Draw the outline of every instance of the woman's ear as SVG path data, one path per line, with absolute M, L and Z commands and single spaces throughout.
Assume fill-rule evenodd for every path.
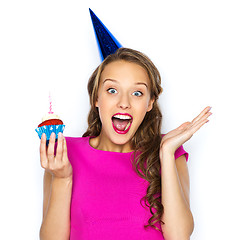
M 97 98 L 95 103 L 95 107 L 98 107 L 98 98 Z
M 155 98 L 151 99 L 150 99 L 147 111 L 148 112 L 152 110 L 153 104 L 155 100 Z

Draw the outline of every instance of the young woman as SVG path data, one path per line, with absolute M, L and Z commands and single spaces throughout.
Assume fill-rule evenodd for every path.
M 82 137 L 76 138 L 64 137 L 59 133 L 57 146 L 55 150 L 55 135 L 51 136 L 48 148 L 46 146 L 46 136 L 42 135 L 40 147 L 41 166 L 45 169 L 44 184 L 43 219 L 40 234 L 41 239 L 63 239 L 80 240 L 101 239 L 112 240 L 129 239 L 134 240 L 189 239 L 192 232 L 194 224 L 189 202 L 189 178 L 187 164 L 188 155 L 181 146 L 197 131 L 207 122 L 210 115 L 210 107 L 206 107 L 197 117 L 164 135 L 161 134 L 161 125 L 162 117 L 157 100 L 162 91 L 160 74 L 155 66 L 148 57 L 137 51 L 126 48 L 119 48 L 116 53 L 108 56 L 93 73 L 89 80 L 88 87 L 91 107 L 88 119 L 88 128 Z

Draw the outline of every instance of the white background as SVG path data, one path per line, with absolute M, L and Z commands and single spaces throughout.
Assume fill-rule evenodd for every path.
M 60 115 L 66 125 L 65 136 L 81 136 L 86 128 L 89 104 L 86 86 L 89 76 L 101 61 L 88 9 L 91 8 L 123 46 L 139 50 L 148 55 L 158 67 L 161 74 L 164 91 L 159 101 L 163 114 L 163 132 L 166 132 L 193 118 L 205 107 L 211 105 L 213 114 L 209 122 L 184 145 L 190 156 L 188 163 L 191 183 L 191 207 L 195 220 L 195 229 L 191 240 L 239 239 L 239 167 L 238 145 L 240 132 L 239 123 L 239 81 L 240 45 L 239 28 L 240 18 L 238 0 L 216 1 L 212 0 L 188 1 L 133 1 L 84 1 L 23 0 L 19 1 L 3 0 L 0 4 L 0 34 L 1 124 L 1 167 L 0 182 L 1 186 L 0 211 L 1 224 L 0 239 L 23 239 L 27 240 L 38 239 L 42 213 L 42 179 L 43 173 L 39 159 L 39 140 L 35 129 L 44 114 L 48 112 L 48 95 L 50 90 L 53 101 L 53 110 Z

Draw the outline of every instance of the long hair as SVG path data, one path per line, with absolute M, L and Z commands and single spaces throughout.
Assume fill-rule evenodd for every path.
M 101 74 L 107 64 L 115 61 L 122 60 L 137 64 L 144 68 L 148 74 L 150 82 L 150 97 L 155 100 L 151 111 L 147 112 L 143 120 L 131 141 L 131 146 L 133 147 L 134 151 L 131 161 L 137 174 L 141 177 L 149 182 L 146 195 L 142 197 L 140 203 L 144 199 L 145 204 L 149 209 L 152 215 L 147 225 L 144 225 L 145 228 L 150 226 L 155 228 L 155 229 L 160 231 L 162 230 L 153 224 L 162 222 L 161 220 L 163 213 L 163 206 L 161 202 L 161 188 L 160 165 L 159 152 L 160 148 L 162 115 L 157 102 L 159 96 L 162 91 L 161 84 L 161 78 L 159 72 L 156 67 L 148 57 L 139 51 L 127 48 L 119 48 L 115 53 L 108 56 L 104 60 L 96 69 L 91 76 L 88 83 L 88 90 L 91 108 L 88 117 L 88 129 L 83 135 L 83 137 L 92 136 L 97 136 L 100 134 L 102 125 L 100 119 L 97 107 L 95 107 L 95 102 L 96 104 L 100 78 Z

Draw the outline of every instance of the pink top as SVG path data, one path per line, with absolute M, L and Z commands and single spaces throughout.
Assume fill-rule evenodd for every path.
M 68 156 L 73 168 L 73 184 L 71 204 L 71 227 L 70 240 L 124 240 L 128 239 L 135 240 L 159 240 L 164 239 L 162 233 L 150 227 L 144 229 L 144 224 L 147 224 L 148 219 L 152 216 L 148 207 L 144 208 L 141 205 L 145 206 L 144 201 L 140 205 L 140 200 L 146 193 L 149 182 L 139 177 L 132 167 L 130 157 L 133 152 L 125 153 L 113 152 L 98 150 L 90 146 L 89 141 L 89 137 L 84 137 L 74 138 L 66 137 L 68 152 Z M 184 151 L 182 145 L 175 153 L 175 159 L 184 154 L 188 160 L 188 153 Z

